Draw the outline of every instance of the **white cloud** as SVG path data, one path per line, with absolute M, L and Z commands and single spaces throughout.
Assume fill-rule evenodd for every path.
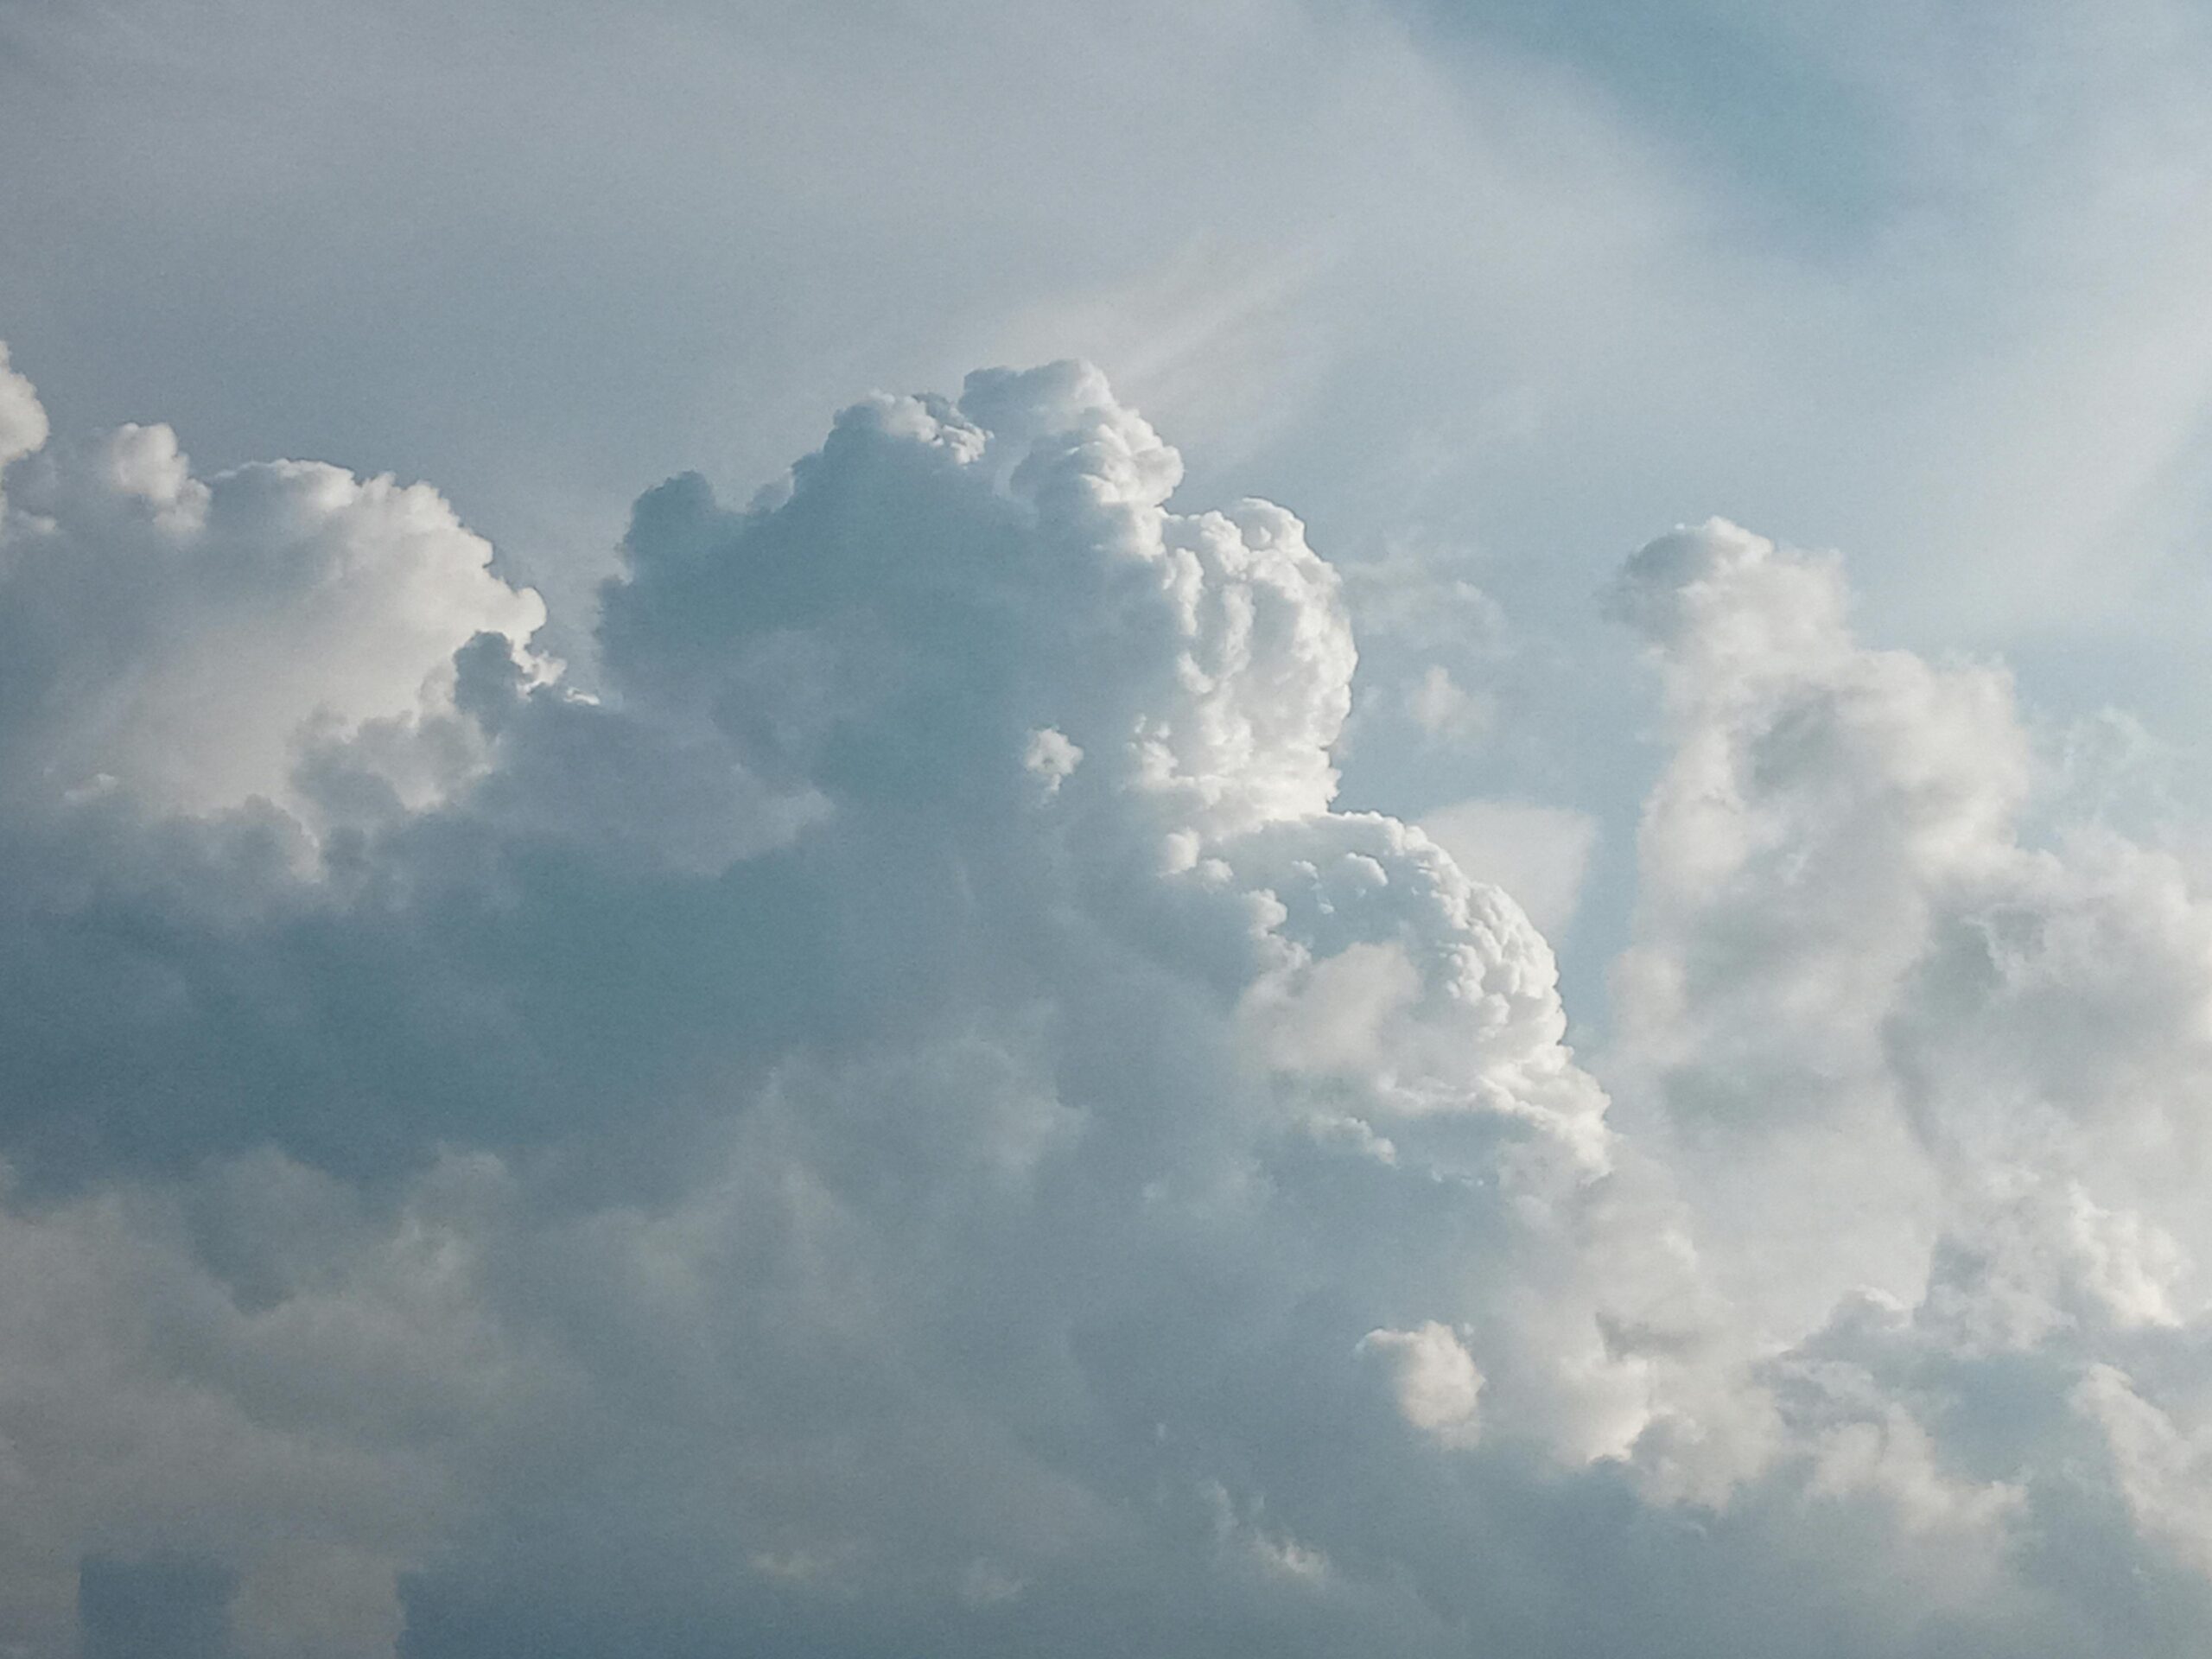
M 1360 1339 L 1359 1351 L 1381 1356 L 1390 1369 L 1398 1410 L 1408 1423 L 1449 1445 L 1472 1445 L 1478 1433 L 1478 1410 L 1484 1378 L 1455 1332 L 1440 1323 L 1430 1321 L 1409 1331 L 1376 1330 Z
M 365 722 L 418 718 L 448 708 L 454 652 L 480 631 L 503 634 L 519 650 L 544 619 L 537 594 L 512 588 L 490 570 L 492 547 L 466 530 L 435 491 L 314 463 L 276 461 L 197 479 L 168 426 L 131 426 L 15 468 L 7 565 L 0 574 L 9 709 L 0 733 L 0 788 L 19 807 L 112 783 L 155 807 L 206 811 L 286 793 L 290 766 L 308 734 L 348 734 Z M 19 423 L 8 444 L 25 454 L 43 434 L 39 422 Z
M 0 469 L 42 448 L 48 435 L 48 421 L 29 380 L 10 366 L 3 343 L 0 343 Z M 0 506 L 4 506 L 4 498 L 0 496 Z
M 2119 1619 L 2144 1653 L 2188 1652 L 2212 1606 L 2189 1501 L 2196 1380 L 2212 915 L 2179 857 L 2086 830 L 2035 845 L 2020 831 L 2038 773 L 2002 671 L 1868 648 L 1852 634 L 1840 567 L 1718 522 L 1661 539 L 1631 562 L 1614 599 L 1649 649 L 1669 757 L 1642 827 L 1638 911 L 1600 1084 L 1568 1048 L 1551 950 L 1529 914 L 1569 908 L 1592 833 L 1581 817 L 1484 798 L 1440 813 L 1437 836 L 1335 800 L 1356 654 L 1341 584 L 1281 508 L 1187 509 L 1179 455 L 1090 368 L 977 374 L 960 398 L 874 397 L 745 512 L 680 478 L 637 503 L 588 697 L 527 666 L 535 610 L 434 493 L 289 464 L 195 477 L 156 427 L 18 466 L 0 565 L 47 618 L 37 717 L 10 754 L 0 906 L 0 1139 L 19 1174 L 0 1210 L 0 1641 L 67 1652 L 82 1563 L 199 1562 L 245 1655 L 687 1652 L 786 1640 L 861 1653 L 1088 1652 L 1113 1627 L 1161 1653 L 1652 1653 L 2063 1654 Z M 230 689 L 161 702 L 158 747 L 93 716 L 139 652 L 161 681 Z M 283 656 L 251 721 L 223 714 L 260 653 Z M 2075 1528 L 2113 1575 L 2050 1568 Z M 190 628 L 143 595 L 158 563 Z
M 2212 1506 L 2204 1495 L 2206 1474 L 2212 1470 L 2212 1440 L 2201 1427 L 2187 1429 L 2165 1410 L 2142 1396 L 2131 1378 L 2114 1366 L 2092 1365 L 2074 1391 L 2070 1404 L 2101 1431 L 2113 1460 L 2118 1489 L 2137 1525 L 2202 1571 L 2212 1571 Z

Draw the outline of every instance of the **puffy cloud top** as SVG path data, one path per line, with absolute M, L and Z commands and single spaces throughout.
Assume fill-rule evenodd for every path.
M 1265 502 L 1188 515 L 1166 511 L 1181 461 L 1086 365 L 1064 365 L 973 374 L 957 406 L 933 397 L 880 397 L 845 412 L 822 451 L 795 467 L 785 488 L 746 515 L 716 508 L 697 479 L 677 479 L 640 500 L 627 543 L 631 575 L 608 594 L 602 634 L 616 683 L 640 697 L 722 710 L 763 760 L 864 798 L 1004 785 L 1014 734 L 1051 729 L 1086 757 L 1102 790 L 1156 797 L 1160 824 L 1212 835 L 1325 811 L 1336 788 L 1328 752 L 1347 715 L 1355 655 L 1334 573 L 1308 549 L 1297 519 Z
M 466 530 L 435 490 L 383 477 L 363 480 L 335 467 L 289 461 L 249 465 L 205 480 L 194 476 L 169 427 L 130 425 L 17 469 L 11 480 L 7 562 L 0 569 L 0 790 L 16 805 L 117 786 L 156 807 L 202 811 L 287 794 L 303 737 L 311 731 L 349 734 L 368 721 L 410 719 L 448 706 L 454 652 L 479 632 L 499 632 L 521 649 L 544 620 L 542 602 L 493 574 L 491 545 Z M 0 378 L 0 461 L 18 461 L 43 445 L 45 423 L 26 383 Z

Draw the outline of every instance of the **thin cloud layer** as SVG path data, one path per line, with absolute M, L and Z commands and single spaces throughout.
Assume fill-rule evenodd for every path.
M 1517 902 L 1413 826 L 1336 802 L 1356 652 L 1338 576 L 1280 506 L 1182 503 L 1179 456 L 1090 368 L 976 373 L 958 398 L 877 397 L 741 511 L 686 476 L 640 498 L 601 609 L 590 690 L 531 647 L 544 614 L 430 489 L 288 462 L 194 478 L 166 428 L 136 428 L 53 453 L 27 384 L 0 379 L 8 710 L 0 719 L 1 1105 L 0 1640 L 29 1650 L 353 1655 L 1313 1653 L 2012 1654 L 2192 1651 L 2211 1613 L 2192 1184 L 2212 920 L 2177 858 L 2100 836 L 2031 847 L 2016 830 L 2038 777 L 2001 672 L 1866 649 L 1850 635 L 1838 569 L 1717 523 L 1645 549 L 1614 596 L 1656 661 L 1669 757 L 1644 822 L 1638 916 L 1603 1076 L 1569 1051 L 1552 951 Z

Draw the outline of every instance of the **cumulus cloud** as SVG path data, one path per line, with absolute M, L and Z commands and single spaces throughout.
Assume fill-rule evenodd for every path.
M 10 366 L 4 342 L 0 342 L 0 469 L 42 448 L 48 433 L 48 422 L 31 382 Z
M 295 461 L 254 464 L 206 480 L 194 476 L 169 427 L 130 425 L 17 467 L 10 480 L 7 563 L 0 574 L 5 715 L 0 717 L 0 786 L 14 806 L 117 786 L 156 807 L 203 811 L 284 793 L 301 739 L 311 730 L 348 734 L 366 722 L 416 718 L 448 702 L 454 652 L 479 632 L 498 632 L 522 649 L 545 616 L 536 594 L 512 588 L 491 571 L 492 547 L 466 530 L 434 489 Z M 0 378 L 0 465 L 41 449 L 45 424 L 27 382 Z
M 1764 1165 L 1759 1182 L 1789 1205 L 1820 1192 L 1821 1209 L 1800 1212 L 1807 1258 L 1827 1265 L 1801 1284 L 1822 1307 L 1853 1281 L 1902 1295 L 1917 1290 L 1930 1249 L 1958 1271 L 2001 1275 L 2040 1310 L 2021 1319 L 2146 1321 L 2170 1313 L 2168 1284 L 2204 1241 L 2184 1192 L 2201 1154 L 2192 1103 L 2206 1058 L 2209 914 L 2180 861 L 2092 829 L 2038 848 L 2018 833 L 2036 768 L 2005 674 L 1985 664 L 1933 664 L 1853 639 L 1838 567 L 1717 523 L 1656 543 L 1629 566 L 1616 603 L 1651 643 L 1665 689 L 1672 761 L 1652 794 L 1643 828 L 1638 938 L 1618 968 L 1624 1054 L 1656 1082 L 1690 1160 L 1723 1180 Z
M 2037 846 L 2022 833 L 2038 769 L 2003 671 L 1972 661 L 1935 664 L 1853 639 L 1839 566 L 1716 522 L 1655 542 L 1628 566 L 1614 604 L 1649 641 L 1662 683 L 1671 760 L 1646 807 L 1637 940 L 1618 968 L 1618 1081 L 1645 1090 L 1720 1282 L 1744 1313 L 1789 1349 L 1779 1372 L 1833 1400 L 1840 1381 L 1892 1414 L 1888 1435 L 1955 1493 L 1933 1510 L 2002 1524 L 2031 1554 L 2063 1510 L 2085 1502 L 2055 1447 L 2103 1465 L 2151 1536 L 2176 1530 L 2163 1467 L 2186 1458 L 2186 1440 L 2135 1395 L 2135 1374 L 2187 1390 L 2203 1306 L 2201 1107 L 2212 1002 L 2212 912 L 2183 861 L 2089 826 Z
M 168 1596 L 178 1651 L 372 1656 L 1096 1651 L 1456 1654 L 2064 1653 L 2120 1626 L 2139 1652 L 2185 1652 L 2203 1619 L 2194 1189 L 2211 936 L 2184 867 L 2103 832 L 2039 848 L 2018 830 L 2037 773 L 2001 671 L 1867 649 L 1851 636 L 1840 568 L 1717 523 L 1662 539 L 1632 561 L 1613 601 L 1653 655 L 1669 758 L 1642 828 L 1639 910 L 1603 1075 L 1571 1052 L 1542 914 L 1571 903 L 1587 822 L 1531 805 L 1435 835 L 1336 799 L 1357 653 L 1340 581 L 1281 507 L 1184 504 L 1179 456 L 1092 368 L 977 373 L 958 397 L 874 397 L 741 510 L 687 475 L 640 497 L 603 603 L 588 694 L 530 650 L 543 613 L 430 490 L 291 462 L 195 478 L 163 427 L 41 449 L 22 391 L 0 573 L 10 618 L 0 942 L 1 1147 L 14 1173 L 0 1214 L 0 1641 L 37 1654 L 111 1648 Z
M 1382 1357 L 1389 1368 L 1399 1410 L 1408 1423 L 1450 1444 L 1471 1444 L 1478 1433 L 1478 1408 L 1484 1378 L 1454 1332 L 1439 1322 L 1429 1321 L 1412 1331 L 1376 1330 L 1360 1339 L 1359 1351 Z
M 1579 906 L 1586 873 L 1599 830 L 1592 816 L 1573 809 L 1519 801 L 1477 798 L 1451 803 L 1422 815 L 1420 827 L 1446 849 L 1464 868 L 1478 871 L 1510 893 L 1547 937 L 1558 935 L 1571 922 Z

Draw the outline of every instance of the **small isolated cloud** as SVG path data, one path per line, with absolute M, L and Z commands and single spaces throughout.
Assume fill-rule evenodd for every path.
M 1408 1423 L 1449 1445 L 1471 1446 L 1479 1435 L 1478 1408 L 1484 1377 L 1455 1332 L 1440 1323 L 1430 1320 L 1412 1330 L 1376 1330 L 1360 1339 L 1359 1352 L 1370 1356 L 1388 1371 L 1398 1410 Z
M 1047 795 L 1057 793 L 1063 781 L 1073 772 L 1082 758 L 1083 751 L 1063 734 L 1050 727 L 1032 732 L 1022 758 L 1024 766 L 1039 779 Z

